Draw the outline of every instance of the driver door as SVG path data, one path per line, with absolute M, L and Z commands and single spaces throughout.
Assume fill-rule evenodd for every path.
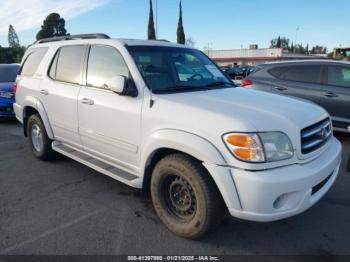
M 115 47 L 100 45 L 91 45 L 89 52 L 86 74 L 86 85 L 81 87 L 78 101 L 79 133 L 85 150 L 94 155 L 123 167 L 133 169 L 137 166 L 140 137 L 141 108 L 142 102 L 140 96 L 136 97 L 122 96 L 115 93 L 109 88 L 113 77 L 120 75 L 130 79 L 130 74 L 127 66 L 120 52 Z

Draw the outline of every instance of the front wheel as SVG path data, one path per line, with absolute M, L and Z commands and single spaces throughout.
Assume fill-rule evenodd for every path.
M 194 239 L 199 238 L 219 224 L 223 214 L 224 208 L 224 204 L 220 194 L 215 184 L 203 166 L 195 160 L 184 154 L 172 154 L 162 159 L 156 166 L 153 172 L 151 182 L 151 192 L 153 204 L 156 211 L 162 221 L 167 227 L 171 231 L 177 235 L 187 238 Z
M 29 140 L 30 147 L 32 152 L 34 156 L 40 159 L 45 161 L 50 160 L 54 157 L 55 154 L 51 146 L 52 141 L 48 136 L 46 132 L 45 127 L 39 115 L 35 114 L 34 114 L 29 117 L 27 124 L 27 132 Z

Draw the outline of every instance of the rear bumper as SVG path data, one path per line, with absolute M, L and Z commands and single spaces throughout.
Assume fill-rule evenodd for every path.
M 13 104 L 13 110 L 14 108 L 15 115 L 18 121 L 23 124 L 23 110 L 21 106 L 16 103 Z
M 323 197 L 333 184 L 337 177 L 341 160 L 341 144 L 336 138 L 332 138 L 328 149 L 317 158 L 305 164 L 296 164 L 269 170 L 257 171 L 249 171 L 231 168 L 230 170 L 237 192 L 231 192 L 231 196 L 236 195 L 239 199 L 240 207 L 232 205 L 225 201 L 232 216 L 247 220 L 265 222 L 277 220 L 296 215 L 306 210 L 315 204 Z
M 11 117 L 15 116 L 15 115 L 13 108 L 13 103 L 15 102 L 8 99 L 1 99 L 0 97 L 0 117 Z

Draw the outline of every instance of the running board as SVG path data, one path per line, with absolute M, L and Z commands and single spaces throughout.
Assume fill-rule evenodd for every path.
M 56 141 L 52 142 L 52 149 L 57 152 L 66 156 L 91 168 L 101 173 L 131 186 L 139 188 L 141 187 L 141 182 L 139 177 L 126 171 L 111 165 L 110 164 L 95 158 L 83 152 L 77 150 L 71 147 L 65 145 Z

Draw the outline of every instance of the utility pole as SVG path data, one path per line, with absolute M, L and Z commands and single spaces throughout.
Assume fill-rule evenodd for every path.
M 297 48 L 295 48 L 297 45 L 298 31 L 301 29 L 298 27 L 296 28 L 295 37 L 295 41 L 294 48 L 293 52 L 295 53 L 295 49 Z

